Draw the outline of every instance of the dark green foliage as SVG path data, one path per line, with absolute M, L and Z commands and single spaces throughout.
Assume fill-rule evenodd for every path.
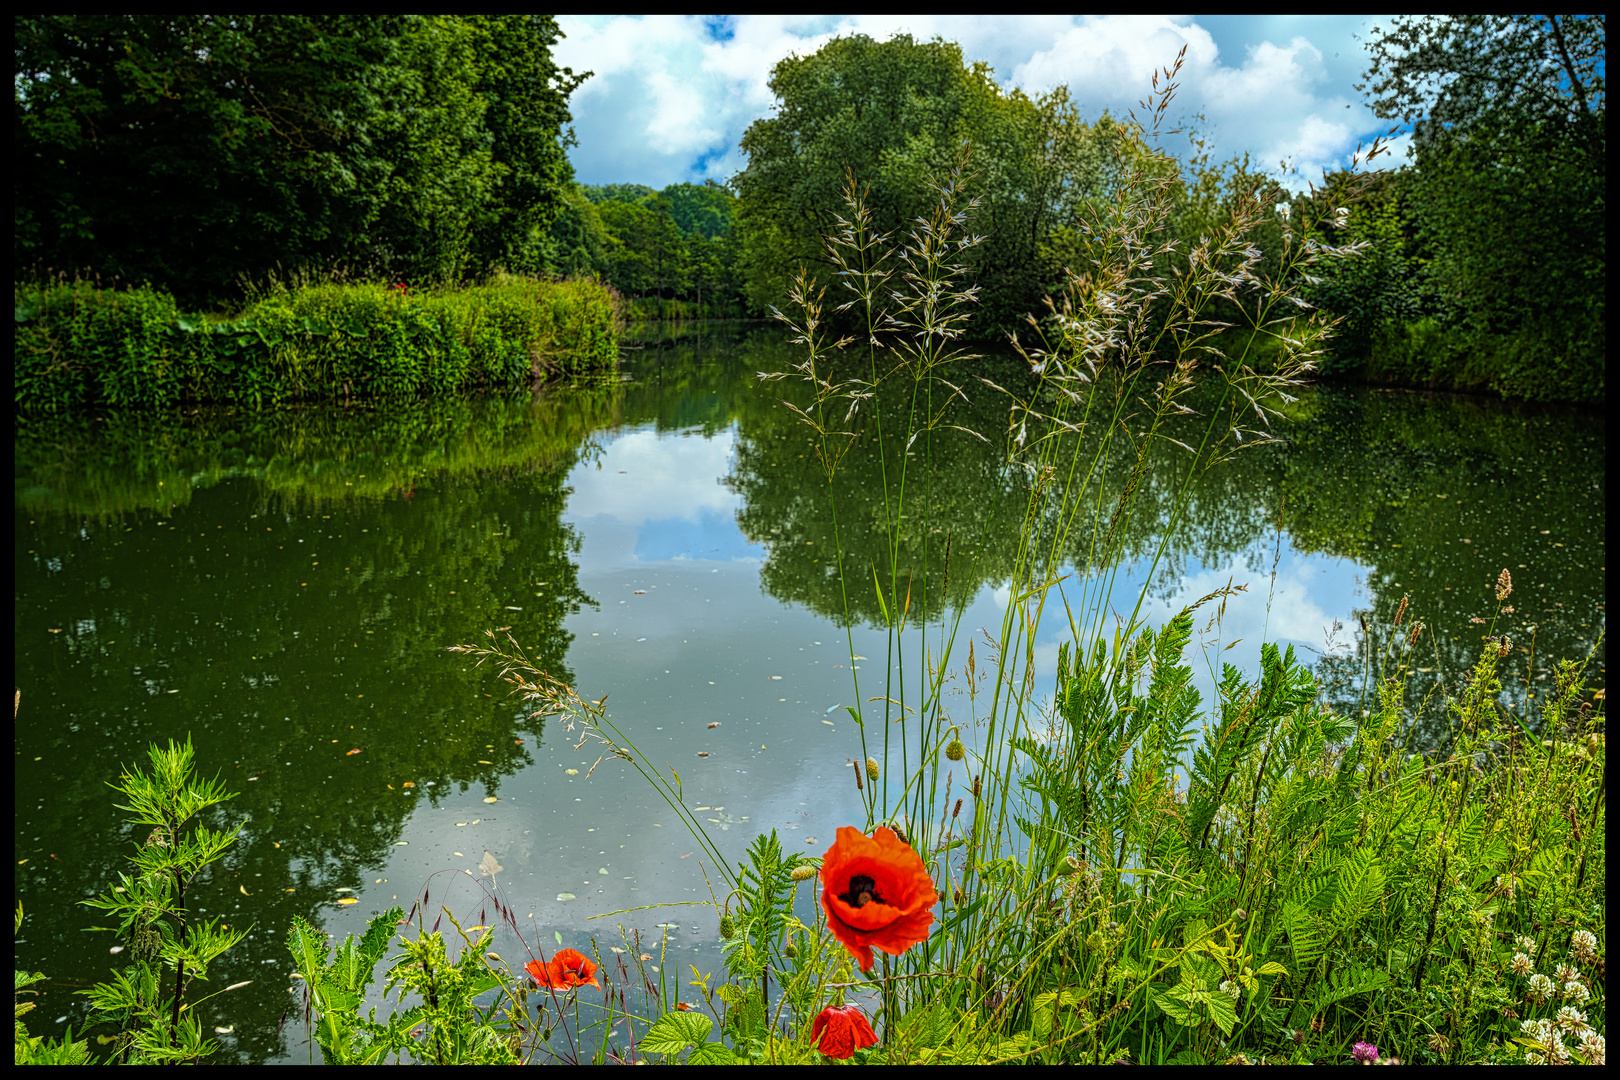
M 487 285 L 418 294 L 381 285 L 307 285 L 271 288 L 226 320 L 181 314 L 171 295 L 154 289 L 103 290 L 81 281 L 14 288 L 14 388 L 16 409 L 27 412 L 103 407 L 166 407 L 185 400 L 265 404 L 310 398 L 398 396 L 469 388 L 525 385 L 538 379 L 611 371 L 618 357 L 612 305 L 607 291 L 591 282 L 545 283 L 507 277 Z
M 14 49 L 16 180 L 13 267 L 83 271 L 162 286 L 190 305 L 238 297 L 243 280 L 260 280 L 271 269 L 329 268 L 343 261 L 412 280 L 458 276 L 469 268 L 540 272 L 551 266 L 547 231 L 571 174 L 564 151 L 568 96 L 582 79 L 552 63 L 550 50 L 561 34 L 550 16 L 65 16 L 17 16 Z
M 1429 15 L 1397 19 L 1388 32 L 1375 31 L 1366 88 L 1380 117 L 1414 123 L 1413 164 L 1349 222 L 1350 239 L 1370 241 L 1370 252 L 1316 288 L 1311 298 L 1346 319 L 1346 332 L 1325 370 L 1357 374 L 1378 381 L 1484 390 L 1523 399 L 1599 402 L 1606 398 L 1606 95 L 1604 15 Z

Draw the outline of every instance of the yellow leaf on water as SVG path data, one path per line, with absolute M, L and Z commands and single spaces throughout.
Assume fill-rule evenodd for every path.
M 340 897 L 336 902 L 340 905 L 351 905 L 359 903 L 358 899 L 351 897 Z
M 493 796 L 483 798 L 483 802 L 488 803 L 494 803 L 498 801 L 498 798 Z
M 247 896 L 251 895 L 247 891 L 243 885 L 239 885 L 239 890 L 242 895 Z
M 579 771 L 580 770 L 571 768 L 566 770 L 566 774 L 571 776 L 578 775 Z

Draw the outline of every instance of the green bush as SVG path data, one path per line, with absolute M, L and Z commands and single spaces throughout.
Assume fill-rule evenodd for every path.
M 618 346 L 610 291 L 589 280 L 549 283 L 505 276 L 488 284 L 417 294 L 401 286 L 326 283 L 271 286 L 231 318 L 182 314 L 168 293 L 146 287 L 114 292 L 83 281 L 14 285 L 14 382 L 17 411 L 58 411 L 92 407 L 166 407 L 188 400 L 260 405 L 323 397 L 393 397 L 525 384 L 533 380 L 586 375 L 615 368 Z

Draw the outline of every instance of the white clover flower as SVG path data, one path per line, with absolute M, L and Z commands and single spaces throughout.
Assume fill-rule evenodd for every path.
M 1220 985 L 1218 989 L 1227 994 L 1235 1001 L 1239 999 L 1241 991 L 1237 983 L 1231 980 L 1225 980 Z
M 1532 967 L 1532 960 L 1526 952 L 1517 952 L 1513 958 L 1510 967 L 1513 974 L 1521 977 L 1530 974 Z
M 1604 1036 L 1589 1030 L 1582 1037 L 1579 1045 L 1581 1053 L 1589 1065 L 1606 1065 L 1606 1045 Z
M 1564 1006 L 1559 1009 L 1556 1016 L 1556 1023 L 1559 1028 L 1566 1030 L 1578 1030 L 1586 1026 L 1586 1020 L 1584 1012 L 1574 1006 Z
M 1571 941 L 1571 951 L 1573 956 L 1578 963 L 1588 963 L 1595 958 L 1597 940 L 1593 934 L 1585 930 L 1576 930 L 1572 936 Z
M 1537 973 L 1530 976 L 1529 985 L 1529 992 L 1532 997 L 1541 998 L 1548 998 L 1553 994 L 1554 988 L 1552 980 L 1545 974 Z
M 1563 985 L 1561 996 L 1578 1007 L 1584 1005 L 1589 998 L 1589 992 L 1586 986 L 1579 981 L 1571 980 Z
M 1579 972 L 1575 969 L 1566 964 L 1561 964 L 1557 968 L 1553 977 L 1554 981 L 1560 984 L 1565 984 L 1579 978 Z
M 1517 948 L 1521 951 L 1527 953 L 1531 953 L 1535 951 L 1536 945 L 1533 939 L 1523 936 L 1519 936 L 1516 940 Z
M 1541 1065 L 1546 1064 L 1545 1058 L 1540 1053 L 1533 1051 L 1526 1052 L 1526 1063 L 1533 1065 Z

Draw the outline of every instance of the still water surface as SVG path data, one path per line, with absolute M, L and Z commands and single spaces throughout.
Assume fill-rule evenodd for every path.
M 754 379 L 786 357 L 778 334 L 733 332 L 652 342 L 627 356 L 622 385 L 503 399 L 32 426 L 17 433 L 15 474 L 15 889 L 27 912 L 15 966 L 49 974 L 35 1033 L 83 1018 L 74 991 L 108 975 L 112 937 L 79 932 L 95 920 L 75 902 L 107 888 L 135 840 L 106 786 L 153 741 L 193 735 L 201 764 L 238 793 L 221 820 L 242 823 L 241 840 L 195 895 L 200 910 L 254 930 L 211 974 L 211 985 L 253 984 L 202 1006 L 205 1029 L 222 1026 L 225 1061 L 307 1060 L 303 1026 L 289 1016 L 287 926 L 299 914 L 341 937 L 396 902 L 474 910 L 485 851 L 503 867 L 497 881 L 534 941 L 617 944 L 618 928 L 671 938 L 670 965 L 719 966 L 712 911 L 669 907 L 591 921 L 589 916 L 656 902 L 706 900 L 715 877 L 671 812 L 627 770 L 523 713 L 490 671 L 443 650 L 505 626 L 541 665 L 597 697 L 654 762 L 674 767 L 728 856 L 772 827 L 791 845 L 820 855 L 838 825 L 863 820 L 848 763 L 862 752 L 843 707 L 882 691 L 885 646 L 870 589 L 845 596 L 829 566 L 834 540 L 807 433 L 776 400 L 792 388 Z M 1551 659 L 1590 652 L 1606 620 L 1605 434 L 1599 417 L 1446 396 L 1323 388 L 1306 393 L 1274 444 L 1199 480 L 1188 520 L 1156 568 L 1148 563 L 1175 470 L 1151 478 L 1127 550 L 1126 611 L 1145 581 L 1151 623 L 1226 583 L 1247 584 L 1193 661 L 1205 694 L 1221 661 L 1253 670 L 1262 639 L 1293 644 L 1335 682 L 1335 705 L 1354 709 L 1359 617 L 1386 628 L 1402 595 L 1433 632 L 1414 679 L 1453 678 L 1474 655 L 1498 571 L 1512 569 L 1516 612 L 1504 621 L 1517 646 L 1515 696 L 1538 690 Z M 942 523 L 962 522 L 948 584 L 921 568 L 921 536 L 904 536 L 901 559 L 916 562 L 915 622 L 959 616 L 962 635 L 999 627 L 1021 490 L 996 453 L 968 438 L 936 444 L 919 485 Z M 878 451 L 857 448 L 839 476 L 845 558 L 860 567 L 880 559 Z M 1041 678 L 1050 680 L 1065 620 L 1049 619 L 1036 646 Z M 968 422 L 995 432 L 1001 404 L 976 401 Z

